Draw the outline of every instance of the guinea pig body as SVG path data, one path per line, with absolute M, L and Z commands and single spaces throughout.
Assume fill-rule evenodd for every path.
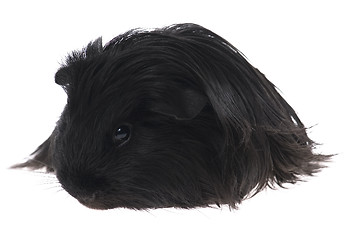
M 55 173 L 63 188 L 87 207 L 98 209 L 122 207 L 138 209 L 168 207 L 194 208 L 204 206 L 226 204 L 233 208 L 245 198 L 275 184 L 294 183 L 303 175 L 311 175 L 319 170 L 322 164 L 329 156 L 312 153 L 315 143 L 307 136 L 305 128 L 295 112 L 279 94 L 272 83 L 246 61 L 238 50 L 225 40 L 207 29 L 193 24 L 179 24 L 151 31 L 133 30 L 118 36 L 103 47 L 99 38 L 82 50 L 72 53 L 55 75 L 55 82 L 63 87 L 68 96 L 68 101 L 53 133 L 33 154 L 32 159 L 15 167 L 45 168 Z

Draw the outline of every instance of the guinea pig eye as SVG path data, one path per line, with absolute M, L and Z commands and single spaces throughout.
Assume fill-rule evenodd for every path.
M 130 127 L 125 125 L 121 125 L 123 126 L 118 127 L 115 131 L 113 138 L 115 144 L 119 146 L 120 145 L 124 144 L 129 139 L 130 135 Z

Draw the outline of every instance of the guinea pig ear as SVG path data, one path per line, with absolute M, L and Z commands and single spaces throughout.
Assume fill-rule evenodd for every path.
M 101 37 L 91 42 L 86 47 L 79 51 L 74 51 L 70 54 L 66 58 L 65 62 L 55 75 L 55 82 L 59 85 L 63 87 L 66 92 L 69 87 L 72 83 L 72 72 L 78 68 L 71 67 L 74 66 L 72 65 L 83 61 L 83 60 L 92 58 L 97 56 L 103 52 L 102 42 L 102 38 Z
M 208 101 L 207 97 L 200 93 L 194 90 L 190 89 L 185 89 L 181 91 L 170 92 L 168 96 L 167 101 L 161 101 L 154 102 L 151 106 L 151 110 L 158 113 L 174 118 L 178 120 L 189 120 L 194 118 L 200 113 L 207 103 Z
M 67 69 L 68 68 L 64 67 L 58 70 L 55 75 L 55 83 L 61 86 L 66 90 L 67 87 L 69 87 L 71 81 L 71 77 L 69 73 L 68 74 Z

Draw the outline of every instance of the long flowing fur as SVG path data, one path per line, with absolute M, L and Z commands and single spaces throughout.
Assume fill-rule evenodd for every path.
M 92 208 L 103 209 L 116 207 L 143 208 L 178 207 L 189 208 L 214 204 L 227 204 L 234 209 L 245 198 L 252 196 L 268 186 L 273 187 L 299 181 L 304 176 L 311 176 L 322 168 L 324 163 L 331 156 L 314 153 L 315 143 L 307 136 L 306 129 L 296 113 L 277 91 L 274 85 L 257 69 L 247 62 L 240 51 L 218 35 L 198 25 L 192 24 L 180 24 L 154 30 L 132 30 L 118 36 L 103 47 L 100 37 L 81 51 L 73 52 L 56 74 L 56 83 L 62 86 L 68 95 L 68 102 L 54 132 L 46 142 L 40 146 L 30 161 L 14 166 L 36 168 L 46 166 L 50 172 L 54 170 L 63 188 L 85 205 Z M 111 140 L 112 132 L 123 121 L 132 126 L 131 139 L 122 147 L 114 146 Z

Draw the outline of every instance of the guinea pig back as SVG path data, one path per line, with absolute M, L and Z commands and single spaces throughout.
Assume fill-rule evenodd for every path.
M 50 137 L 33 153 L 29 161 L 13 166 L 36 169 L 45 167 L 48 172 L 54 172 L 63 188 L 85 206 L 95 209 L 107 209 L 121 207 L 137 209 L 170 207 L 189 208 L 226 204 L 233 208 L 244 199 L 252 196 L 268 186 L 272 187 L 296 182 L 304 176 L 310 176 L 319 171 L 330 156 L 314 153 L 315 143 L 307 136 L 306 129 L 296 113 L 261 72 L 250 64 L 237 49 L 224 39 L 209 30 L 194 24 L 179 24 L 155 30 L 132 30 L 118 36 L 103 46 L 101 38 L 90 43 L 82 50 L 72 52 L 55 75 L 55 82 L 64 89 L 68 97 L 66 106 Z

